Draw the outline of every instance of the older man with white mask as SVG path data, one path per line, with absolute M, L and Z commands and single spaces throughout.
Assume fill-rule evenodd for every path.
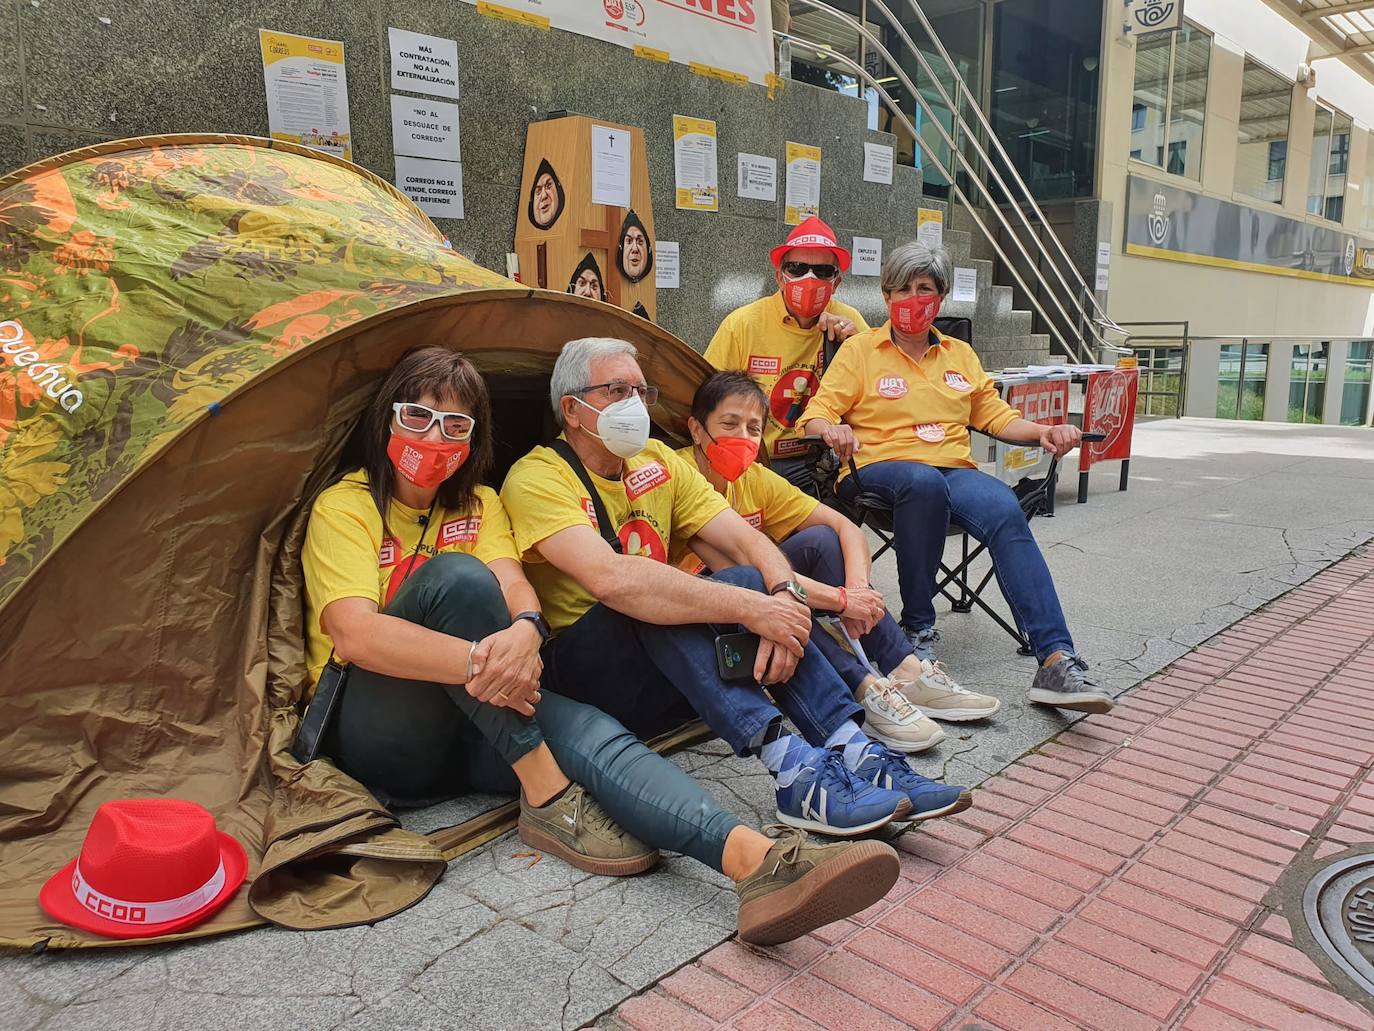
M 969 791 L 919 777 L 901 754 L 867 738 L 858 725 L 864 712 L 809 638 L 810 618 L 803 588 L 778 548 L 731 509 L 692 464 L 649 435 L 649 409 L 657 398 L 627 341 L 593 338 L 566 344 L 553 372 L 550 397 L 564 435 L 550 447 L 538 447 L 514 465 L 501 491 L 524 563 L 556 635 L 545 650 L 547 687 L 601 708 L 643 737 L 664 731 L 695 711 L 740 755 L 755 755 L 775 778 L 778 819 L 792 826 L 838 836 L 858 835 L 897 819 L 925 819 L 958 811 L 972 803 Z M 731 565 L 697 578 L 666 563 L 669 553 L 698 540 Z M 792 735 L 782 721 L 784 712 L 801 732 Z M 757 646 L 752 669 L 740 666 Z

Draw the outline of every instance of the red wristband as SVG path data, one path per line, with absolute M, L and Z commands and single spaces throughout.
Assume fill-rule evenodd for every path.
M 840 598 L 839 612 L 843 613 L 848 608 L 847 598 L 847 590 L 843 587 L 838 587 Z

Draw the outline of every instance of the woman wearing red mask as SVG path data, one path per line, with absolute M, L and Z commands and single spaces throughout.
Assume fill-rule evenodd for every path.
M 865 708 L 867 734 L 908 753 L 922 751 L 943 741 L 945 734 L 929 717 L 958 721 L 988 717 L 998 710 L 998 701 L 952 688 L 928 699 L 923 709 L 910 704 L 901 692 L 903 683 L 928 680 L 933 688 L 939 669 L 919 659 L 886 609 L 882 595 L 869 585 L 869 550 L 862 530 L 835 511 L 756 461 L 764 433 L 768 399 L 754 379 L 744 372 L 720 372 L 708 379 L 695 394 L 689 425 L 694 445 L 679 452 L 693 460 L 712 485 L 745 519 L 778 544 L 807 590 L 807 601 L 818 614 L 838 616 L 850 638 L 858 641 L 868 664 L 819 627 L 811 637 Z M 702 556 L 688 555 L 676 561 L 694 573 L 705 563 L 716 569 L 729 562 L 701 543 Z
M 1071 426 L 1030 423 L 1003 401 L 970 345 L 935 331 L 933 322 L 950 287 L 952 272 L 946 252 L 910 242 L 895 249 L 884 264 L 881 283 L 891 319 L 880 328 L 853 336 L 842 348 L 803 418 L 807 434 L 821 436 L 845 462 L 853 456 L 865 488 L 893 504 L 896 548 L 903 607 L 901 624 L 918 657 L 934 660 L 934 587 L 950 518 L 957 520 L 975 539 L 988 544 L 1001 589 L 1041 661 L 1027 700 L 1068 709 L 1105 713 L 1113 701 L 1077 654 L 1048 569 L 1011 488 L 979 470 L 970 450 L 968 427 L 1014 442 L 1036 445 L 1062 457 L 1079 444 L 1082 431 Z M 851 498 L 858 492 L 852 477 L 845 477 L 837 487 L 842 497 Z

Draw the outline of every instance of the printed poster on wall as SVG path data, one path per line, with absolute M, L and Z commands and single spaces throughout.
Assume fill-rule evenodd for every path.
M 393 94 L 390 99 L 392 120 L 393 146 L 395 154 L 454 161 L 461 161 L 459 129 L 459 105 L 435 100 L 413 98 Z
M 819 214 L 821 182 L 821 149 L 788 141 L 786 148 L 785 223 L 789 225 L 797 225 L 808 217 Z
M 732 81 L 765 84 L 774 64 L 770 5 L 762 0 L 582 0 L 501 0 L 500 4 L 481 0 L 470 0 L 480 13 L 536 26 L 570 31 L 643 52 L 645 56 L 686 64 L 703 73 Z
M 343 43 L 338 42 L 259 29 L 270 135 L 273 139 L 300 144 L 313 149 L 351 160 L 352 147 Z
M 942 246 L 943 226 L 943 212 L 936 209 L 918 209 L 917 228 L 917 241 L 930 248 L 938 248 Z
M 676 208 L 686 210 L 719 211 L 719 200 L 716 123 L 710 120 L 674 115 L 673 120 L 676 191 Z
M 885 184 L 893 184 L 894 148 L 886 145 L 864 142 L 864 162 L 863 177 L 864 181 Z
M 459 162 L 396 155 L 395 160 L 395 185 L 430 216 L 458 219 L 464 218 L 462 166 Z
M 760 155 L 741 153 L 737 155 L 737 169 L 738 175 L 737 196 L 741 198 L 776 202 L 776 162 L 774 158 Z
M 852 256 L 851 273 L 856 276 L 877 276 L 881 275 L 882 255 L 882 238 L 870 238 L 855 236 L 852 241 L 851 252 Z
M 392 89 L 456 99 L 460 97 L 457 44 L 455 40 L 426 35 L 390 27 L 388 31 Z

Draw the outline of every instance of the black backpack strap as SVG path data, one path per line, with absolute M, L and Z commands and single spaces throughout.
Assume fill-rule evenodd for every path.
M 615 529 L 612 525 L 602 499 L 591 479 L 583 463 L 566 440 L 560 438 L 553 441 L 549 446 L 575 473 L 588 493 L 601 534 L 613 551 L 618 554 L 623 554 L 623 546 Z

